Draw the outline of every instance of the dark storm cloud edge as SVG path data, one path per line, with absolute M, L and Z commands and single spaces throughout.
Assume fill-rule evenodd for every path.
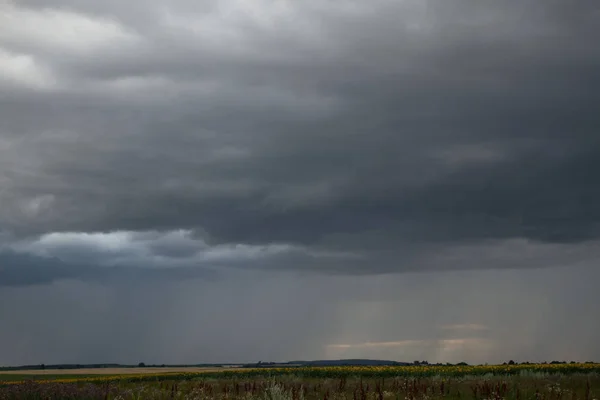
M 164 281 L 172 279 L 176 280 L 197 279 L 212 280 L 215 276 L 214 270 L 206 268 L 195 268 L 185 267 L 173 269 L 169 268 L 144 268 L 121 266 L 103 266 L 90 264 L 84 265 L 64 262 L 56 258 L 34 256 L 5 251 L 0 253 L 0 286 L 27 286 L 48 284 L 59 280 L 76 280 L 101 283 L 118 281 L 142 284 L 146 280 Z
M 130 57 L 91 64 L 82 59 L 50 62 L 83 79 L 160 72 L 174 79 L 232 81 L 240 90 L 228 87 L 208 98 L 187 93 L 170 104 L 117 104 L 82 93 L 52 94 L 52 108 L 43 97 L 20 93 L 0 98 L 1 134 L 34 137 L 41 128 L 77 132 L 71 139 L 47 138 L 31 145 L 47 148 L 33 174 L 20 174 L 21 159 L 6 167 L 12 204 L 44 192 L 53 194 L 52 214 L 41 219 L 19 218 L 17 209 L 5 208 L 0 221 L 11 232 L 24 237 L 59 231 L 166 230 L 184 228 L 202 231 L 210 243 L 297 243 L 320 249 L 350 249 L 372 256 L 370 262 L 347 262 L 351 268 L 334 265 L 310 269 L 345 273 L 438 268 L 410 261 L 413 254 L 441 245 L 471 243 L 483 240 L 525 238 L 546 243 L 584 243 L 600 237 L 600 185 L 592 172 L 600 168 L 600 114 L 595 110 L 600 101 L 600 51 L 587 45 L 590 36 L 599 31 L 597 3 L 582 1 L 574 5 L 554 0 L 542 10 L 532 5 L 486 5 L 503 17 L 530 16 L 531 26 L 522 21 L 511 38 L 503 26 L 510 18 L 468 28 L 459 21 L 485 15 L 486 8 L 464 0 L 449 8 L 435 1 L 432 9 L 448 20 L 435 37 L 422 37 L 422 52 L 416 51 L 408 35 L 389 21 L 365 16 L 366 31 L 353 33 L 340 51 L 326 57 L 284 62 L 234 60 L 214 54 L 201 60 L 189 52 L 168 52 L 159 34 L 124 9 L 104 10 L 104 16 L 124 11 L 117 19 L 156 39 L 158 51 L 143 53 L 140 61 Z M 75 267 L 51 261 L 47 268 L 21 265 L 11 256 L 7 257 L 0 282 L 31 282 L 30 276 L 77 276 Z M 324 101 L 323 109 L 274 95 L 280 92 L 303 95 L 310 101 Z M 243 150 L 239 156 L 222 160 L 210 157 L 227 146 Z M 330 32 L 335 37 L 347 31 L 349 22 L 337 19 Z M 283 43 L 272 38 L 265 43 L 274 51 Z M 261 108 L 255 95 L 264 95 L 266 108 Z M 303 263 L 289 262 L 280 268 L 298 267 Z M 380 241 L 367 240 L 372 232 L 377 232 Z M 489 160 L 477 155 L 490 150 Z M 255 92 L 257 81 L 266 87 Z M 459 157 L 455 163 L 442 157 Z
M 335 275 L 356 276 L 403 273 L 445 272 L 555 268 L 571 267 L 600 258 L 600 246 L 595 242 L 585 245 L 564 244 L 559 247 L 520 241 L 507 243 L 492 242 L 482 246 L 478 241 L 476 245 L 449 246 L 442 248 L 430 245 L 407 246 L 396 250 L 373 250 L 367 253 L 342 257 L 315 256 L 296 250 L 259 259 L 215 260 L 217 261 L 187 259 L 185 263 L 177 266 L 169 266 L 167 262 L 157 266 L 149 266 L 147 261 L 141 258 L 112 263 L 110 253 L 89 252 L 84 261 L 66 261 L 57 257 L 39 256 L 8 250 L 0 251 L 0 286 L 22 286 L 41 285 L 64 280 L 72 280 L 112 284 L 116 282 L 139 284 L 157 282 L 164 283 L 191 280 L 202 280 L 207 281 L 226 280 L 238 271 L 255 273 L 260 272 L 273 276 L 279 273 L 294 272 L 304 276 Z

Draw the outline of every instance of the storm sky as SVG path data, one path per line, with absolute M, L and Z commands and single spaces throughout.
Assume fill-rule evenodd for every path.
M 375 358 L 408 361 L 491 363 L 507 361 L 600 360 L 600 268 L 600 45 L 600 3 L 596 0 L 245 0 L 191 1 L 0 0 L 0 365 L 68 363 L 195 363 L 276 361 L 330 358 Z

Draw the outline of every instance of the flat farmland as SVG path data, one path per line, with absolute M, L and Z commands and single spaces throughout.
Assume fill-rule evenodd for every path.
M 132 377 L 148 377 L 157 376 L 166 377 L 183 374 L 188 375 L 195 375 L 215 373 L 219 373 L 225 371 L 238 371 L 240 368 L 198 367 L 134 367 L 130 368 L 92 368 L 70 369 L 23 370 L 7 371 L 0 371 L 0 383 L 24 381 L 41 381 L 64 380 L 78 381 L 83 380 L 112 379 Z
M 80 370 L 81 375 L 28 375 L 40 377 L 36 380 L 0 381 L 0 400 L 47 399 L 134 400 L 144 399 L 155 400 L 177 399 L 183 400 L 361 400 L 600 400 L 600 364 L 548 365 L 537 364 L 512 366 L 394 367 L 329 367 L 241 369 L 225 368 L 196 368 L 173 368 L 170 373 L 163 368 L 121 368 L 105 369 L 113 375 L 82 375 L 86 370 Z M 133 372 L 125 375 L 122 370 Z
M 128 368 L 93 368 L 71 369 L 18 370 L 12 371 L 0 371 L 0 375 L 30 375 L 45 376 L 84 375 L 88 376 L 103 375 L 116 375 L 133 374 L 137 375 L 142 374 L 182 373 L 214 372 L 234 370 L 237 368 L 213 367 L 136 367 Z

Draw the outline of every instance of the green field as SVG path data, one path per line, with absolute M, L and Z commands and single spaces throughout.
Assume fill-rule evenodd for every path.
M 72 374 L 56 375 L 0 375 L 0 400 L 35 399 L 82 399 L 115 400 L 162 399 L 281 400 L 527 400 L 600 400 L 600 364 L 552 365 L 534 365 L 459 367 L 345 367 L 269 368 L 217 372 L 213 371 L 189 373 L 156 373 L 132 375 L 76 375 Z

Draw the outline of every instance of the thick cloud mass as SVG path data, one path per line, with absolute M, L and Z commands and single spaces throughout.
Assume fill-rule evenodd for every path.
M 127 331 L 114 354 L 103 351 L 116 340 L 110 332 L 72 330 L 81 348 L 67 354 L 46 352 L 33 334 L 1 363 L 96 359 L 102 354 L 202 362 L 202 348 L 221 349 L 206 360 L 337 357 L 342 355 L 384 357 L 388 348 L 413 348 L 396 356 L 488 360 L 502 354 L 529 354 L 533 358 L 600 355 L 590 342 L 578 339 L 579 347 L 553 351 L 552 342 L 575 340 L 570 332 L 534 347 L 537 333 L 556 324 L 544 317 L 531 325 L 530 342 L 499 342 L 501 328 L 486 321 L 465 301 L 463 312 L 435 325 L 459 326 L 461 329 L 439 329 L 441 337 L 426 337 L 433 327 L 412 318 L 416 328 L 399 328 L 400 320 L 390 316 L 395 303 L 408 300 L 429 311 L 415 287 L 375 307 L 349 286 L 362 283 L 367 287 L 383 273 L 389 282 L 432 280 L 427 289 L 433 293 L 444 286 L 451 297 L 470 285 L 485 287 L 492 296 L 483 303 L 478 293 L 473 302 L 502 313 L 514 305 L 502 302 L 505 295 L 519 299 L 532 302 L 528 312 L 549 307 L 545 298 L 552 293 L 555 308 L 574 295 L 540 286 L 528 301 L 528 285 L 508 284 L 506 290 L 494 290 L 495 275 L 519 280 L 532 275 L 556 283 L 571 275 L 577 292 L 595 273 L 593 266 L 600 256 L 600 181 L 594 175 L 600 169 L 600 49 L 591 39 L 600 35 L 600 4 L 595 0 L 90 1 L 0 1 L 0 298 L 3 304 L 21 304 L 22 299 L 48 299 L 47 307 L 70 301 L 65 296 L 99 302 L 97 307 L 82 302 L 72 312 L 92 311 Z M 169 353 L 166 343 L 175 339 L 150 312 L 140 315 L 138 327 L 126 316 L 158 292 L 169 300 L 159 306 L 164 314 L 186 302 L 200 303 L 198 314 L 183 323 L 183 316 L 172 319 L 196 333 L 201 320 L 223 328 L 203 304 L 219 293 L 229 292 L 221 311 L 233 319 L 251 311 L 233 306 L 250 295 L 260 311 L 246 322 L 254 336 L 228 354 L 215 326 L 196 345 L 184 341 Z M 293 309 L 298 319 L 309 318 L 311 308 L 336 303 L 292 335 L 284 329 L 273 335 L 287 335 L 299 344 L 294 350 L 283 344 L 271 353 L 262 337 L 270 314 L 275 318 Z M 0 343 L 9 343 L 19 331 L 52 324 L 44 307 L 34 311 L 33 300 L 25 301 L 15 309 L 0 308 L 0 317 L 14 328 L 3 332 Z M 365 314 L 360 324 L 389 326 L 388 336 L 357 325 L 347 326 L 348 337 L 336 333 L 352 319 L 350 303 Z M 124 350 L 142 326 L 155 331 L 129 353 Z M 564 307 L 564 319 L 578 308 L 584 313 L 590 299 Z M 329 282 L 328 294 L 313 296 L 320 280 Z M 273 311 L 266 304 L 281 296 L 289 298 Z M 581 322 L 589 332 L 600 333 L 600 326 Z M 481 278 L 462 281 L 460 269 Z M 463 327 L 490 326 L 465 333 Z M 508 326 L 523 326 L 516 316 Z M 258 277 L 268 277 L 269 290 Z M 242 340 L 232 332 L 228 340 Z

